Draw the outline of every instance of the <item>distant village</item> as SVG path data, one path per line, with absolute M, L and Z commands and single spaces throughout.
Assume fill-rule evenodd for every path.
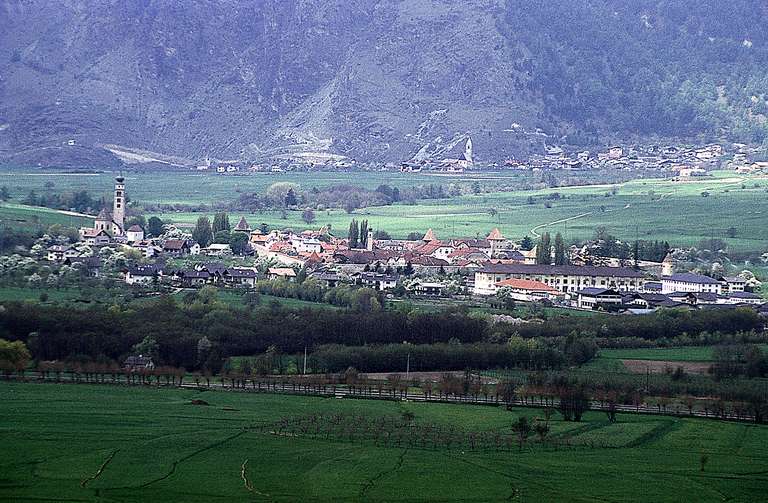
M 728 169 L 740 174 L 768 173 L 768 161 L 760 148 L 742 143 L 712 144 L 697 146 L 648 144 L 644 145 L 616 145 L 598 151 L 565 149 L 555 145 L 544 145 L 542 154 L 533 154 L 525 159 L 507 159 L 496 162 L 476 162 L 472 139 L 468 138 L 439 155 L 421 158 L 417 156 L 399 164 L 367 165 L 345 157 L 308 153 L 276 162 L 262 163 L 248 163 L 237 160 L 212 161 L 208 159 L 191 169 L 198 171 L 229 175 L 256 173 L 278 173 L 316 169 L 339 170 L 357 169 L 414 173 L 432 173 L 459 174 L 473 170 L 491 170 L 554 171 L 576 172 L 603 169 L 631 171 L 653 171 L 677 180 L 703 176 L 713 169 Z
M 699 309 L 703 308 L 724 309 L 747 306 L 768 314 L 768 307 L 759 292 L 760 282 L 750 275 L 712 277 L 681 270 L 670 252 L 661 262 L 623 260 L 616 258 L 591 256 L 587 247 L 570 246 L 559 266 L 553 253 L 537 254 L 537 246 L 526 249 L 494 228 L 484 237 L 442 239 L 429 228 L 420 239 L 376 239 L 374 229 L 362 225 L 353 238 L 336 236 L 326 227 L 300 231 L 253 228 L 243 216 L 231 230 L 232 234 L 241 233 L 247 245 L 241 254 L 250 266 L 231 266 L 233 251 L 229 244 L 211 244 L 203 247 L 188 236 L 147 238 L 142 227 L 135 225 L 125 228 L 126 187 L 124 178 L 116 177 L 112 210 L 103 209 L 91 227 L 80 228 L 81 243 L 49 246 L 46 257 L 49 262 L 82 267 L 92 277 L 101 273 L 100 249 L 118 249 L 140 259 L 131 261 L 119 272 L 123 282 L 138 287 L 166 285 L 176 288 L 197 288 L 207 285 L 246 289 L 255 287 L 258 281 L 296 282 L 308 278 L 329 289 L 344 284 L 367 287 L 385 294 L 404 295 L 444 300 L 473 298 L 494 300 L 497 305 L 517 302 L 593 311 L 643 313 L 662 308 Z M 188 266 L 174 266 L 176 259 L 193 259 Z

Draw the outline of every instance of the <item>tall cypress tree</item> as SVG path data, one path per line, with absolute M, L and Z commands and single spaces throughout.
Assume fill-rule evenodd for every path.
M 214 215 L 212 226 L 212 231 L 214 235 L 218 232 L 224 230 L 228 231 L 232 229 L 229 220 L 227 212 L 219 212 Z
M 360 225 L 359 236 L 359 244 L 361 248 L 367 247 L 368 235 L 368 223 L 367 219 L 362 221 Z
M 200 216 L 192 233 L 193 239 L 202 247 L 206 247 L 210 245 L 213 239 L 213 234 L 210 222 L 208 217 Z
M 348 245 L 350 249 L 358 247 L 359 235 L 359 230 L 358 223 L 356 219 L 352 219 L 349 226 L 348 235 Z
M 546 265 L 550 265 L 551 263 L 552 248 L 550 234 L 545 232 L 541 237 L 537 246 L 536 260 L 538 264 Z
M 557 233 L 555 237 L 554 248 L 554 265 L 565 265 L 568 263 L 568 259 L 565 245 L 561 234 Z

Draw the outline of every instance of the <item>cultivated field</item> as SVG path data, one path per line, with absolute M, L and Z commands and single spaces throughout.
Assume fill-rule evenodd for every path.
M 476 181 L 490 192 L 441 200 L 424 200 L 413 206 L 401 204 L 361 209 L 350 215 L 341 210 L 318 211 L 316 225 L 331 224 L 336 231 L 344 234 L 351 218 L 367 218 L 374 228 L 385 230 L 397 238 L 432 227 L 440 238 L 483 235 L 498 226 L 505 235 L 515 238 L 547 231 L 562 232 L 567 239 L 591 237 L 598 226 L 603 226 L 621 239 L 662 239 L 674 245 L 696 245 L 703 239 L 718 238 L 726 240 L 733 251 L 764 253 L 768 239 L 768 229 L 765 225 L 768 179 L 736 176 L 731 172 L 716 172 L 714 177 L 688 182 L 646 179 L 614 185 L 608 184 L 538 190 L 513 190 L 539 181 L 535 175 L 517 173 L 490 173 L 448 177 L 423 174 L 386 173 L 290 173 L 235 176 L 175 172 L 171 173 L 129 174 L 127 180 L 129 197 L 140 202 L 155 203 L 208 204 L 236 200 L 240 193 L 265 191 L 272 183 L 286 181 L 296 183 L 305 189 L 349 182 L 372 189 L 382 183 L 403 187 L 421 184 L 456 184 L 466 189 Z M 113 174 L 70 174 L 63 176 L 47 171 L 36 171 L 30 176 L 15 176 L 16 171 L 0 173 L 0 185 L 7 185 L 16 199 L 33 189 L 44 194 L 46 181 L 54 182 L 54 191 L 87 190 L 96 195 L 108 196 L 111 192 Z M 272 226 L 304 228 L 300 211 L 288 212 L 285 219 L 275 210 L 246 216 L 252 225 L 263 222 Z M 173 212 L 159 215 L 165 220 L 192 226 L 200 214 Z M 495 192 L 501 186 L 514 191 Z M 241 214 L 235 212 L 230 219 L 236 221 Z
M 663 348 L 612 349 L 600 349 L 599 358 L 669 361 L 691 361 L 708 362 L 714 360 L 714 348 L 711 346 L 684 346 L 686 347 Z
M 514 441 L 506 449 L 472 446 L 465 439 L 491 431 L 508 438 L 511 424 L 520 415 L 542 417 L 540 409 L 517 409 L 514 413 L 491 407 L 328 399 L 239 393 L 81 385 L 27 384 L 0 382 L 0 441 L 4 455 L 0 463 L 0 500 L 9 501 L 245 501 L 643 501 L 758 501 L 768 488 L 768 426 L 677 418 L 620 414 L 616 424 L 607 423 L 603 414 L 589 413 L 584 423 L 566 423 L 553 416 L 549 443 L 543 444 L 532 438 L 520 451 Z M 450 447 L 421 446 L 408 440 L 412 432 L 452 432 L 457 441 Z M 354 436 L 361 430 L 352 424 L 379 424 L 399 424 L 388 440 Z M 400 419 L 407 409 L 414 419 L 404 424 Z M 191 405 L 193 399 L 205 400 L 209 405 Z

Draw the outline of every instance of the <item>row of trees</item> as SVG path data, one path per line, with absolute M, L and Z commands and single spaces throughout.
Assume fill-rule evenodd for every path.
M 609 233 L 606 227 L 600 226 L 595 231 L 593 252 L 596 256 L 605 257 L 613 257 L 625 260 L 631 260 L 635 262 L 643 260 L 661 262 L 666 256 L 670 249 L 669 242 L 656 240 L 655 241 L 637 240 L 631 242 L 627 241 L 621 241 L 615 236 Z
M 437 199 L 460 195 L 461 191 L 454 187 L 447 189 L 440 185 L 432 184 L 408 187 L 403 189 L 384 184 L 378 186 L 375 190 L 348 184 L 340 184 L 303 190 L 296 184 L 285 182 L 278 182 L 270 186 L 264 194 L 254 193 L 242 194 L 228 206 L 234 210 L 259 211 L 278 208 L 283 209 L 309 208 L 321 211 L 330 208 L 341 208 L 350 213 L 359 208 L 388 205 L 399 202 L 414 204 L 419 199 Z
M 148 337 L 157 344 L 157 356 L 161 363 L 193 369 L 198 368 L 206 360 L 217 366 L 228 356 L 261 354 L 272 345 L 284 352 L 295 353 L 324 344 L 363 345 L 409 342 L 421 344 L 455 341 L 466 343 L 482 341 L 487 326 L 483 320 L 452 312 L 430 313 L 412 313 L 377 311 L 371 308 L 376 296 L 354 295 L 361 303 L 368 302 L 368 310 L 363 316 L 359 311 L 326 309 L 287 309 L 274 304 L 244 308 L 231 307 L 216 300 L 215 295 L 193 296 L 180 303 L 168 295 L 143 303 L 140 310 L 114 305 L 106 309 L 102 306 L 74 310 L 67 306 L 20 303 L 8 303 L 0 316 L 0 337 L 27 342 L 36 358 L 48 360 L 63 360 L 77 358 L 118 360 L 130 353 L 133 347 Z M 203 362 L 198 357 L 198 344 L 204 337 L 211 343 Z
M 300 282 L 266 280 L 257 282 L 254 289 L 261 294 L 279 297 L 292 298 L 313 302 L 322 302 L 336 306 L 345 307 L 359 313 L 380 312 L 384 307 L 385 299 L 383 293 L 370 288 L 359 288 L 349 285 L 341 285 L 331 288 L 324 287 L 316 280 L 310 278 Z
M 193 230 L 192 235 L 192 239 L 198 243 L 202 247 L 206 247 L 213 243 L 222 244 L 229 244 L 234 254 L 239 255 L 245 254 L 249 249 L 248 239 L 249 235 L 244 232 L 232 231 L 227 213 L 219 212 L 214 215 L 213 224 L 206 215 L 199 217 Z
M 313 309 L 288 309 L 272 303 L 263 307 L 257 301 L 241 307 L 219 303 L 215 291 L 202 290 L 184 298 L 182 303 L 167 295 L 143 303 L 140 310 L 115 304 L 107 309 L 101 306 L 79 309 L 64 306 L 6 302 L 0 316 L 0 337 L 28 342 L 35 357 L 49 360 L 66 359 L 81 355 L 91 359 L 120 359 L 147 336 L 157 342 L 159 360 L 169 365 L 198 368 L 197 345 L 204 336 L 211 344 L 210 353 L 220 360 L 227 356 L 263 353 L 270 346 L 279 347 L 283 352 L 292 353 L 327 344 L 351 346 L 410 343 L 419 345 L 445 343 L 469 344 L 487 342 L 525 346 L 534 351 L 556 350 L 568 364 L 578 365 L 590 360 L 597 350 L 596 342 L 603 343 L 620 338 L 658 343 L 686 336 L 688 343 L 698 343 L 698 338 L 710 333 L 705 343 L 713 344 L 739 333 L 747 334 L 761 330 L 762 322 L 752 309 L 714 310 L 691 312 L 669 310 L 638 317 L 595 316 L 591 317 L 562 317 L 538 323 L 514 324 L 489 322 L 457 308 L 439 312 L 383 311 L 376 292 L 345 287 L 323 291 L 310 283 L 301 286 L 302 291 L 333 303 L 353 306 L 353 310 Z M 265 284 L 263 293 L 276 293 Z M 458 362 L 453 365 L 473 366 Z
M 568 316 L 560 316 L 548 319 L 540 323 L 530 323 L 517 325 L 503 324 L 494 325 L 493 332 L 505 337 L 516 334 L 525 338 L 550 337 L 565 337 L 575 332 L 587 337 L 595 337 L 599 340 L 634 340 L 657 341 L 672 340 L 683 335 L 694 341 L 699 334 L 709 333 L 734 334 L 739 333 L 762 332 L 763 322 L 758 314 L 751 308 L 736 308 L 738 309 L 689 311 L 669 309 L 642 316 L 624 316 L 596 315 L 588 317 Z
M 591 253 L 599 257 L 614 257 L 623 260 L 631 260 L 636 263 L 642 260 L 658 262 L 663 261 L 670 249 L 668 242 L 637 240 L 630 242 L 623 242 L 614 236 L 608 233 L 604 227 L 599 227 L 596 232 L 594 243 Z M 549 233 L 543 233 L 537 244 L 536 255 L 536 264 L 568 265 L 569 261 L 568 249 L 561 234 L 557 232 L 553 243 Z M 522 249 L 526 249 L 526 242 Z
M 562 367 L 566 360 L 561 352 L 554 348 L 499 344 L 478 343 L 474 344 L 399 344 L 352 346 L 329 345 L 319 347 L 313 354 L 319 369 L 328 372 L 341 372 L 348 368 L 353 367 L 363 372 L 389 372 L 395 370 L 405 371 L 407 366 L 413 371 L 453 370 L 503 368 L 545 369 Z
M 762 351 L 759 346 L 752 344 L 737 344 L 733 345 L 724 345 L 716 347 L 714 351 L 714 363 L 712 369 L 714 376 L 719 379 L 734 377 L 744 376 L 752 378 L 757 377 L 764 377 L 768 376 L 768 354 Z
M 356 248 L 366 248 L 368 241 L 368 222 L 366 218 L 359 223 L 356 219 L 352 219 L 349 226 L 348 233 L 348 238 L 349 248 L 353 249 Z
M 83 213 L 92 213 L 105 206 L 106 202 L 103 198 L 99 199 L 92 196 L 85 190 L 68 193 L 59 193 L 51 191 L 53 185 L 46 187 L 46 192 L 38 194 L 35 190 L 31 190 L 21 201 L 24 205 L 39 206 L 57 209 L 71 210 Z
M 554 265 L 565 265 L 569 263 L 568 253 L 562 235 L 559 233 L 556 234 L 553 247 L 550 235 L 548 232 L 542 235 L 537 245 L 536 254 L 536 263 L 548 265 L 554 263 Z

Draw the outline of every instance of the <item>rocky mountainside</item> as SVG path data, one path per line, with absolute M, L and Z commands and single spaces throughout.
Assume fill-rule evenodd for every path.
M 622 136 L 728 137 L 762 142 L 765 132 L 768 40 L 763 29 L 768 13 L 762 2 L 683 1 L 555 0 L 263 0 L 255 2 L 199 0 L 171 1 L 149 0 L 6 0 L 0 2 L 0 161 L 4 165 L 112 166 L 126 163 L 195 164 L 206 158 L 259 160 L 292 155 L 321 159 L 342 156 L 365 161 L 394 161 L 441 156 L 471 136 L 477 160 L 496 161 L 542 149 L 547 134 L 552 141 L 586 145 Z

